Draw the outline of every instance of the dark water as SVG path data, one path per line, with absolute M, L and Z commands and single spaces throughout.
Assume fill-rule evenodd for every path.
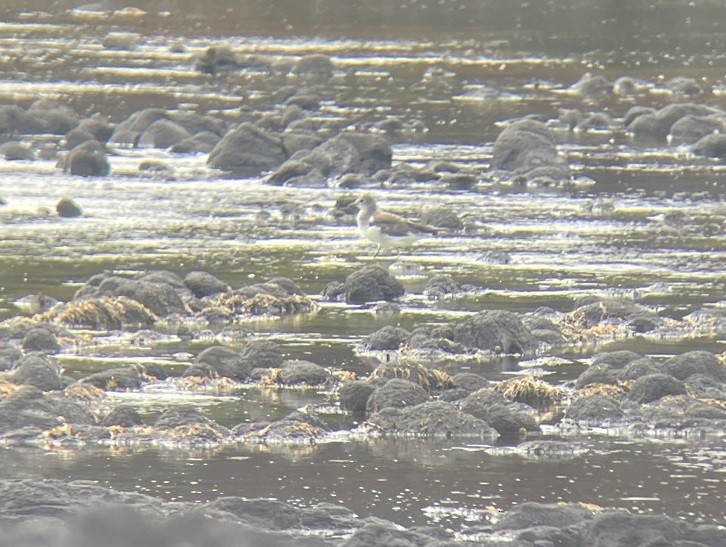
M 214 77 L 194 72 L 194 60 L 211 45 L 227 44 L 239 52 L 270 56 L 282 68 L 308 52 L 330 54 L 337 72 L 326 89 L 322 115 L 331 122 L 362 129 L 391 118 L 403 120 L 405 130 L 392 135 L 395 162 L 419 166 L 438 159 L 485 172 L 503 120 L 531 113 L 555 119 L 560 107 L 607 113 L 617 120 L 634 104 L 662 106 L 676 100 L 662 90 L 663 82 L 676 75 L 696 78 L 707 92 L 697 101 L 726 107 L 724 64 L 726 9 L 722 2 L 435 2 L 229 1 L 205 3 L 174 1 L 141 4 L 145 14 L 119 10 L 126 4 L 110 1 L 80 10 L 75 2 L 4 1 L 0 9 L 0 102 L 27 106 L 39 96 L 63 101 L 85 116 L 101 111 L 117 123 L 136 110 L 150 106 L 216 114 L 233 123 L 242 109 L 273 111 L 278 89 L 302 85 L 285 70 L 250 70 Z M 584 184 L 560 191 L 515 189 L 482 179 L 467 193 L 421 183 L 382 188 L 375 193 L 389 210 L 417 214 L 422 205 L 444 204 L 457 210 L 466 226 L 463 233 L 421 241 L 412 252 L 381 259 L 409 290 L 398 316 L 322 303 L 317 315 L 245 323 L 195 342 L 142 343 L 131 349 L 121 340 L 101 337 L 93 344 L 60 356 L 68 374 L 76 377 L 117 364 L 154 361 L 179 374 L 200 350 L 217 340 L 238 347 L 249 334 L 278 341 L 288 356 L 366 375 L 377 364 L 353 351 L 364 336 L 390 323 L 410 328 L 446 322 L 486 308 L 531 311 L 543 304 L 565 312 L 584 294 L 635 298 L 677 319 L 699 308 L 723 306 L 726 284 L 724 223 L 726 170 L 722 164 L 694 157 L 676 146 L 633 143 L 619 130 L 574 135 L 553 125 L 568 161 Z M 333 442 L 314 447 L 281 448 L 241 447 L 192 454 L 179 450 L 49 452 L 3 449 L 0 477 L 89 478 L 122 490 L 138 490 L 169 499 L 206 500 L 222 495 L 271 497 L 303 504 L 335 500 L 358 512 L 410 523 L 479 521 L 490 505 L 503 510 L 520 501 L 580 501 L 709 522 L 724 521 L 723 439 L 636 440 L 613 436 L 574 436 L 586 451 L 565 461 L 536 461 L 488 448 L 415 441 Z M 66 301 L 89 276 L 103 270 L 206 269 L 233 286 L 276 275 L 289 276 L 311 296 L 371 259 L 372 249 L 358 238 L 352 218 L 336 219 L 330 212 L 342 190 L 269 187 L 258 180 L 221 179 L 206 167 L 206 156 L 173 157 L 166 152 L 120 148 L 112 158 L 113 176 L 87 181 L 61 174 L 52 158 L 29 163 L 0 161 L 0 193 L 9 203 L 0 208 L 0 320 L 23 313 L 14 302 L 37 291 Z M 189 395 L 171 390 L 124 395 L 151 416 L 172 404 L 194 402 L 222 424 L 273 418 L 305 405 L 326 403 L 330 395 L 309 390 L 266 393 L 252 388 L 230 397 Z M 712 333 L 684 333 L 663 339 L 637 338 L 564 352 L 568 366 L 541 368 L 557 383 L 577 376 L 594 350 L 629 348 L 647 355 L 668 356 L 697 348 L 722 353 L 724 341 Z M 634 98 L 612 96 L 593 102 L 565 92 L 584 72 L 646 79 L 654 88 Z M 427 280 L 440 272 L 481 288 L 460 298 L 432 303 L 420 294 Z M 516 361 L 448 364 L 446 371 L 475 370 L 496 381 L 522 370 Z M 72 195 L 86 211 L 83 219 L 63 220 L 41 213 L 64 195 Z M 137 164 L 149 158 L 174 162 L 175 180 L 151 180 L 138 174 Z M 132 49 L 112 50 L 100 45 L 109 32 L 137 32 Z M 481 258 L 490 251 L 510 254 L 511 262 L 497 265 Z M 327 417 L 337 427 L 351 427 L 353 418 L 334 413 Z M 32 137 L 30 144 L 39 149 L 52 138 Z

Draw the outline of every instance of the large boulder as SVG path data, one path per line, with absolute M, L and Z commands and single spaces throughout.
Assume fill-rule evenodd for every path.
M 493 147 L 493 155 L 491 163 L 491 168 L 512 172 L 516 171 L 523 172 L 546 165 L 555 165 L 561 162 L 558 153 L 555 139 L 548 128 L 541 122 L 529 119 L 525 119 L 513 123 L 504 129 L 497 138 Z
M 28 114 L 32 116 L 41 122 L 45 132 L 55 135 L 64 135 L 79 124 L 80 118 L 78 114 L 70 107 L 53 100 L 45 99 L 38 99 L 28 109 Z
M 641 404 L 655 401 L 668 395 L 680 395 L 686 393 L 684 384 L 679 380 L 668 374 L 656 373 L 642 376 L 636 380 L 631 390 L 628 394 L 628 399 Z
M 225 283 L 213 275 L 205 271 L 190 271 L 184 278 L 184 285 L 198 298 L 219 294 L 227 291 L 231 288 Z
M 610 421 L 616 421 L 623 418 L 624 413 L 619 402 L 615 399 L 607 395 L 597 393 L 592 395 L 576 398 L 567 409 L 566 413 L 566 417 L 574 421 L 579 421 L 597 423 L 601 424 Z
M 338 394 L 341 408 L 357 414 L 362 414 L 366 411 L 368 399 L 376 389 L 370 382 L 363 380 L 354 380 L 344 383 L 341 387 Z
M 538 346 L 538 341 L 517 315 L 511 312 L 499 310 L 481 312 L 454 326 L 454 341 L 468 347 L 500 353 L 525 355 L 533 352 Z
M 210 154 L 207 162 L 210 167 L 229 172 L 239 177 L 255 177 L 266 171 L 276 169 L 287 159 L 287 155 L 280 139 L 255 127 L 248 123 L 244 123 L 223 137 Z
M 326 369 L 314 363 L 303 360 L 289 360 L 284 362 L 279 371 L 279 382 L 286 385 L 308 385 L 308 386 L 324 384 L 331 380 L 332 376 Z
M 30 114 L 20 107 L 16 105 L 0 105 L 0 135 L 37 134 L 44 133 L 44 127 L 42 121 L 36 117 Z
M 77 403 L 71 401 L 61 396 L 46 394 L 34 387 L 27 387 L 0 399 L 0 437 L 4 437 L 16 430 L 31 428 L 38 433 L 66 424 L 94 424 L 94 419 L 90 412 Z
M 42 391 L 56 391 L 63 388 L 63 382 L 59 374 L 57 367 L 40 353 L 32 353 L 25 356 L 19 361 L 10 378 L 14 383 L 22 385 L 32 386 Z
M 86 177 L 99 176 L 106 176 L 110 174 L 111 168 L 104 146 L 96 140 L 90 140 L 82 143 L 70 150 L 60 163 L 64 172 L 68 172 L 73 175 Z
M 672 357 L 663 364 L 662 371 L 680 380 L 685 380 L 691 376 L 697 374 L 711 377 L 722 382 L 726 382 L 726 364 L 720 361 L 718 357 L 711 353 L 704 351 L 693 351 Z
M 183 376 L 200 376 L 205 377 L 211 375 L 215 377 L 224 377 L 239 381 L 244 381 L 249 375 L 252 368 L 248 361 L 242 357 L 236 352 L 230 348 L 222 346 L 213 346 L 206 349 L 199 354 L 194 363 L 184 372 Z
M 379 411 L 384 408 L 403 408 L 409 406 L 414 406 L 425 402 L 429 397 L 428 393 L 419 385 L 410 381 L 402 379 L 391 379 L 372 393 L 367 401 L 367 413 L 372 414 Z
M 703 137 L 693 144 L 691 148 L 691 152 L 696 155 L 722 160 L 726 159 L 726 134 L 719 133 L 717 134 L 710 134 Z
M 26 334 L 20 346 L 26 351 L 40 351 L 46 353 L 58 353 L 61 349 L 61 347 L 52 331 L 47 328 L 39 327 L 30 329 Z
M 170 147 L 191 136 L 189 132 L 182 126 L 168 119 L 159 119 L 150 124 L 141 134 L 138 139 L 137 146 L 140 148 L 160 148 L 165 149 Z
M 393 351 L 397 350 L 404 345 L 411 335 L 409 331 L 401 327 L 393 326 L 388 325 L 369 335 L 365 340 L 363 344 L 365 348 L 375 351 Z

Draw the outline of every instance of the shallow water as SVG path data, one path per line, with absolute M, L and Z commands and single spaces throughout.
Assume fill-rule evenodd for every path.
M 368 262 L 388 265 L 409 291 L 398 315 L 322 302 L 318 313 L 277 320 L 250 321 L 197 342 L 141 343 L 133 349 L 114 339 L 59 356 L 68 374 L 76 377 L 117 364 L 153 360 L 178 374 L 202 348 L 218 340 L 238 347 L 250 333 L 277 341 L 288 356 L 366 375 L 376 363 L 353 352 L 362 337 L 390 323 L 409 328 L 446 322 L 483 309 L 531 311 L 541 305 L 568 312 L 579 295 L 624 296 L 662 309 L 661 314 L 678 319 L 699 308 L 723 306 L 726 286 L 724 229 L 726 170 L 722 164 L 691 156 L 682 148 L 631 143 L 621 132 L 574 135 L 555 125 L 562 151 L 584 183 L 565 190 L 512 188 L 481 179 L 467 192 L 421 182 L 377 189 L 375 194 L 388 210 L 416 215 L 423 204 L 454 207 L 466 225 L 462 233 L 426 239 L 399 256 L 372 258 L 372 248 L 358 238 L 353 219 L 332 216 L 335 199 L 348 191 L 273 187 L 256 180 L 221 179 L 206 167 L 206 156 L 175 156 L 163 151 L 117 149 L 111 177 L 87 180 L 61 174 L 54 159 L 0 163 L 0 193 L 9 203 L 0 207 L 0 320 L 22 313 L 15 301 L 38 292 L 66 301 L 90 275 L 105 270 L 207 270 L 233 286 L 278 275 L 290 277 L 310 296 Z M 332 123 L 361 128 L 397 116 L 406 129 L 393 135 L 394 161 L 421 165 L 439 159 L 486 170 L 502 120 L 533 113 L 556 119 L 558 107 L 607 112 L 617 120 L 634 104 L 663 105 L 674 99 L 657 91 L 664 80 L 680 74 L 697 78 L 709 92 L 697 100 L 723 107 L 724 8 L 720 2 L 668 2 L 654 15 L 646 4 L 564 2 L 544 7 L 498 2 L 274 2 L 156 3 L 142 16 L 116 11 L 125 4 L 109 0 L 99 8 L 74 10 L 78 3 L 60 1 L 50 11 L 46 2 L 8 0 L 0 8 L 0 101 L 28 105 L 38 97 L 60 99 L 84 115 L 102 112 L 118 122 L 140 108 L 152 106 L 219 114 L 230 122 L 239 118 L 239 108 L 272 111 L 276 89 L 302 85 L 284 70 L 250 70 L 212 77 L 193 71 L 194 60 L 211 44 L 229 44 L 235 51 L 271 55 L 281 67 L 312 51 L 332 56 L 336 69 L 321 112 Z M 3 449 L 0 477 L 91 478 L 121 490 L 140 490 L 169 499 L 206 500 L 223 495 L 278 498 L 303 505 L 336 500 L 356 511 L 408 523 L 482 521 L 489 505 L 503 510 L 520 501 L 580 501 L 709 522 L 724 522 L 723 442 L 718 439 L 643 441 L 620 437 L 574 437 L 587 451 L 566 461 L 532 461 L 494 450 L 419 441 L 338 442 L 303 448 L 236 447 L 212 452 L 93 450 L 69 453 Z M 251 387 L 232 397 L 196 396 L 170 391 L 125 395 L 151 416 L 170 405 L 193 401 L 223 425 L 278 417 L 304 405 L 325 403 L 330 395 L 313 390 L 270 392 Z M 725 348 L 717 334 L 635 339 L 559 352 L 573 362 L 546 370 L 554 382 L 572 379 L 584 369 L 580 362 L 606 347 L 662 357 L 700 348 L 720 354 Z M 637 97 L 589 102 L 564 91 L 586 71 L 647 79 L 656 88 Z M 428 278 L 443 272 L 477 288 L 461 297 L 432 302 L 420 293 Z M 496 359 L 484 364 L 449 362 L 446 371 L 476 370 L 494 381 L 525 369 L 516 362 Z M 144 178 L 136 166 L 149 158 L 170 161 L 177 171 L 174 180 Z M 44 214 L 63 195 L 73 196 L 85 210 L 83 218 L 70 220 Z M 106 50 L 100 43 L 109 31 L 138 32 L 138 43 L 130 50 Z M 512 259 L 504 265 L 486 260 L 486 252 L 507 253 Z M 331 413 L 327 418 L 339 427 L 352 425 L 352 418 Z M 36 146 L 52 139 L 32 138 Z

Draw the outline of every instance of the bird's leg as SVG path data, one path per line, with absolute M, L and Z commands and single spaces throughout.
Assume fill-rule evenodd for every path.
M 378 245 L 377 248 L 376 252 L 374 253 L 373 258 L 377 257 L 379 253 L 381 250 L 381 245 Z

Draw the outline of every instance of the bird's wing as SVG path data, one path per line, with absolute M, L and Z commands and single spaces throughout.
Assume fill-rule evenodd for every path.
M 417 232 L 438 233 L 438 229 L 413 221 L 408 220 L 398 215 L 385 212 L 378 212 L 372 217 L 371 225 L 376 226 L 381 228 L 382 232 L 392 236 L 405 236 L 409 234 Z

